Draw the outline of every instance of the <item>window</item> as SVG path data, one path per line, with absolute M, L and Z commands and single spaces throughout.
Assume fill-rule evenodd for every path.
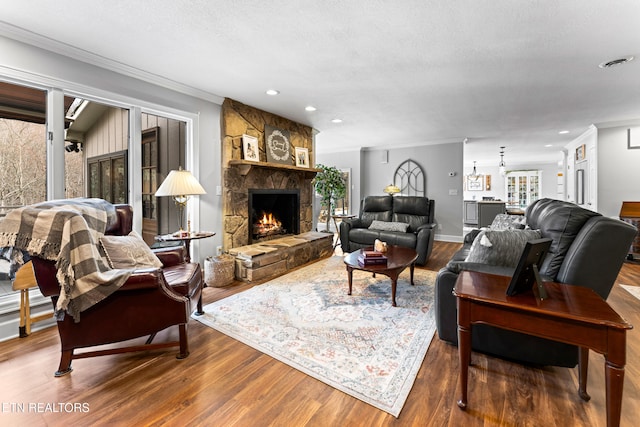
M 155 194 L 157 189 L 158 155 L 158 126 L 142 131 L 142 185 L 143 219 L 157 220 L 157 204 Z
M 91 197 L 101 198 L 115 204 L 128 203 L 127 150 L 120 152 L 109 154 L 88 159 L 89 182 L 88 185 L 88 196 Z

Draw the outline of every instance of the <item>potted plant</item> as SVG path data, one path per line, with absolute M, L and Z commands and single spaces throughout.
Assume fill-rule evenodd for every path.
M 316 175 L 314 179 L 315 192 L 321 196 L 321 206 L 326 208 L 327 212 L 326 223 L 326 229 L 328 232 L 330 225 L 330 219 L 334 212 L 335 207 L 333 202 L 337 199 L 343 198 L 346 193 L 346 186 L 344 178 L 341 171 L 335 167 L 331 167 L 320 164 L 316 164 L 316 168 L 321 170 Z

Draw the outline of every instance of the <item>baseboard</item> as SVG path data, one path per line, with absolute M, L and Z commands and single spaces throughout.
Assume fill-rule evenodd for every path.
M 462 243 L 463 241 L 463 236 L 447 235 L 437 234 L 434 236 L 434 240 L 439 241 L 447 242 Z

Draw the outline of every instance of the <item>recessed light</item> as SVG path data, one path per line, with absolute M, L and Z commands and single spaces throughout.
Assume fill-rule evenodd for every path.
M 568 130 L 563 130 L 558 132 L 558 133 L 562 135 L 563 134 L 567 134 L 571 132 Z
M 609 61 L 604 62 L 600 64 L 599 65 L 600 68 L 610 68 L 619 65 L 627 63 L 633 60 L 635 56 L 628 56 L 620 58 Z
M 548 148 L 553 146 L 553 144 L 545 144 L 544 147 Z
M 280 92 L 278 90 L 272 89 L 268 89 L 266 92 L 267 95 L 274 96 L 279 94 Z
M 305 109 L 306 111 L 311 112 L 316 111 L 316 108 L 314 106 L 308 105 L 310 106 L 306 106 Z
M 342 123 L 342 119 L 336 118 L 335 118 L 330 121 L 333 123 Z

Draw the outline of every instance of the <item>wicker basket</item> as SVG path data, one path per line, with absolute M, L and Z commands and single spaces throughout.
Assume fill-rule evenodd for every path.
M 204 280 L 207 286 L 216 287 L 221 287 L 226 286 L 232 283 L 234 279 L 234 266 L 235 258 L 229 255 L 220 255 L 222 256 L 208 257 L 206 258 L 204 264 Z

